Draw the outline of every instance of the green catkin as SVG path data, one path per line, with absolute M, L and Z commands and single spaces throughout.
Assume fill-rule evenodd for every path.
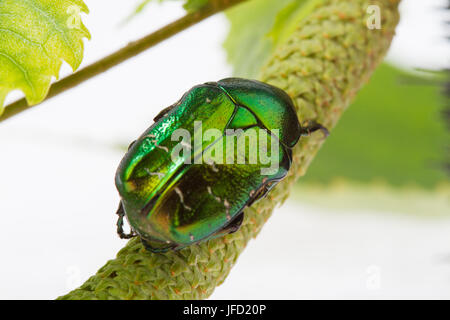
M 397 8 L 400 0 L 324 0 L 303 20 L 287 42 L 280 45 L 261 72 L 260 80 L 282 88 L 293 98 L 301 121 L 314 120 L 330 128 L 334 126 L 361 86 L 367 81 L 375 68 L 383 58 L 390 44 L 399 18 Z M 156 254 L 146 251 L 137 238 L 130 240 L 114 259 L 110 261 L 80 287 L 58 299 L 207 299 L 225 279 L 249 240 L 257 235 L 277 204 L 281 203 L 288 197 L 290 189 L 297 179 L 304 174 L 306 169 L 323 142 L 323 136 L 319 132 L 302 139 L 294 149 L 294 162 L 289 174 L 267 197 L 246 210 L 244 223 L 238 232 L 178 251 Z M 368 16 L 366 12 L 369 5 L 379 5 L 381 12 L 381 29 L 368 29 L 366 23 Z

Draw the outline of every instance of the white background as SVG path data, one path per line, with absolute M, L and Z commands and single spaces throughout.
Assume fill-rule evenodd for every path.
M 119 198 L 114 186 L 114 173 L 123 153 L 119 146 L 125 146 L 149 126 L 159 110 L 171 104 L 193 85 L 230 76 L 232 71 L 220 46 L 229 28 L 226 19 L 219 15 L 204 22 L 75 89 L 0 125 L 0 209 L 2 230 L 0 234 L 0 299 L 52 299 L 78 286 L 114 255 L 125 244 L 115 234 L 115 212 Z M 258 238 L 250 243 L 226 281 L 213 295 L 213 299 L 375 298 L 450 298 L 450 219 L 431 220 L 366 209 L 350 212 L 339 212 L 299 204 L 291 200 L 275 213 Z M 184 13 L 177 4 L 152 5 L 140 16 L 124 27 L 118 25 L 133 9 L 137 1 L 87 0 L 91 14 L 84 19 L 92 34 L 92 40 L 86 43 L 84 66 L 180 16 Z M 402 7 L 403 16 L 389 58 L 407 67 L 437 68 L 449 65 L 449 47 L 444 42 L 443 15 L 436 9 L 446 1 L 404 0 Z M 65 65 L 62 75 L 71 71 Z M 15 92 L 9 102 L 21 95 Z

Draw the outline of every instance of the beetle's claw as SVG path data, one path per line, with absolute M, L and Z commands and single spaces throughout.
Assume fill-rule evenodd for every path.
M 124 233 L 123 228 L 123 220 L 125 213 L 123 207 L 122 202 L 120 202 L 119 207 L 116 213 L 119 217 L 117 223 L 116 222 L 117 228 L 117 232 L 120 238 L 123 239 L 130 239 L 136 236 L 136 234 L 132 228 L 129 234 Z
M 328 129 L 322 125 L 313 121 L 309 122 L 308 121 L 308 125 L 304 127 L 302 127 L 302 136 L 310 136 L 311 134 L 312 133 L 319 130 L 323 132 L 324 138 L 327 138 L 329 135 L 330 134 Z
M 132 232 L 133 233 L 128 234 L 122 233 L 118 233 L 120 238 L 123 239 L 130 239 L 136 236 L 136 234 Z

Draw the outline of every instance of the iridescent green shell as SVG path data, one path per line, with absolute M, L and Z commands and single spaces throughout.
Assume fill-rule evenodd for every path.
M 138 234 L 149 249 L 155 252 L 181 248 L 200 241 L 236 231 L 242 221 L 243 209 L 261 197 L 286 176 L 291 164 L 291 149 L 301 136 L 301 129 L 291 99 L 284 91 L 257 81 L 233 78 L 194 87 L 185 94 L 179 102 L 164 111 L 155 119 L 155 123 L 134 142 L 121 162 L 116 174 L 116 185 L 121 197 L 123 209 L 133 231 Z M 272 160 L 276 159 L 278 166 L 262 175 L 261 169 L 269 167 L 260 153 L 262 148 Z M 217 132 L 208 138 L 194 140 L 200 133 Z M 252 139 L 252 135 L 266 138 L 266 146 L 258 140 Z M 188 134 L 180 145 L 180 130 Z M 230 134 L 230 129 L 242 131 L 237 135 Z M 247 142 L 248 149 L 238 149 Z M 173 156 L 175 150 L 179 150 L 177 157 Z M 224 160 L 220 163 L 220 153 Z M 251 150 L 258 150 L 252 155 Z

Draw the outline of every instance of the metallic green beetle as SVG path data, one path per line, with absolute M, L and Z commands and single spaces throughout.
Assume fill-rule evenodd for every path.
M 328 134 L 327 130 L 321 125 L 314 123 L 306 127 L 300 125 L 292 101 L 288 95 L 280 89 L 258 81 L 235 78 L 229 78 L 196 86 L 190 90 L 175 104 L 165 109 L 154 119 L 155 123 L 131 144 L 116 173 L 116 185 L 121 197 L 118 213 L 117 231 L 121 238 L 129 238 L 139 235 L 146 248 L 153 252 L 164 252 L 170 249 L 179 249 L 195 243 L 237 231 L 242 223 L 244 208 L 266 195 L 276 184 L 286 176 L 291 165 L 292 149 L 302 135 L 307 135 L 319 129 Z M 131 234 L 123 233 L 123 219 L 125 215 L 130 224 Z

